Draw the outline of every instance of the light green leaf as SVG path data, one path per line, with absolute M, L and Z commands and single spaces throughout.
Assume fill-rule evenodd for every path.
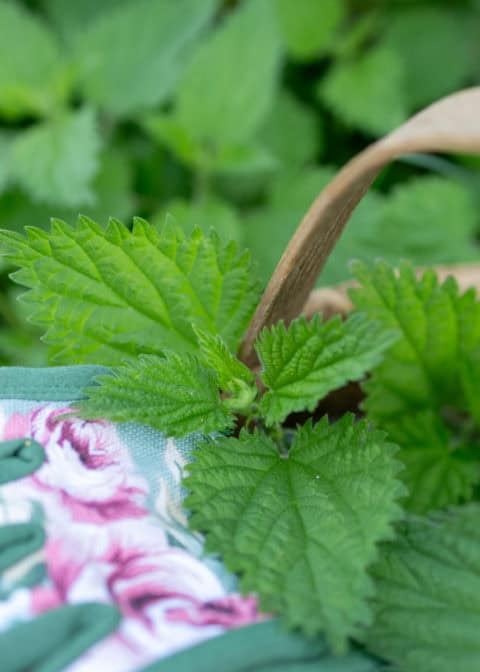
M 219 387 L 225 392 L 230 393 L 230 397 L 224 400 L 225 406 L 237 412 L 248 411 L 257 395 L 257 389 L 254 374 L 231 353 L 221 337 L 210 334 L 197 328 L 194 328 L 200 348 L 200 359 L 206 366 L 216 373 Z
M 295 320 L 286 328 L 283 323 L 263 331 L 256 345 L 256 349 L 263 367 L 262 380 L 269 389 L 262 399 L 261 408 L 269 424 L 281 422 L 291 413 L 305 409 L 313 411 L 318 402 L 331 391 L 340 387 L 349 381 L 359 380 L 373 367 L 382 360 L 384 352 L 396 339 L 396 332 L 383 327 L 360 314 L 353 314 L 344 323 L 338 316 L 323 324 L 321 315 L 317 315 L 309 323 L 302 317 Z
M 153 355 L 144 355 L 114 369 L 113 375 L 103 375 L 96 378 L 98 385 L 85 390 L 87 399 L 77 404 L 83 417 L 88 418 L 106 418 L 115 422 L 135 422 L 148 425 L 161 431 L 166 435 L 180 437 L 192 432 L 208 433 L 223 430 L 233 425 L 233 417 L 221 401 L 215 374 L 202 366 L 197 358 L 188 354 L 180 356 L 168 350 L 163 358 Z
M 403 475 L 411 494 L 407 505 L 412 509 L 421 512 L 459 502 L 470 497 L 473 483 L 480 481 L 478 449 L 474 426 L 468 420 L 469 405 L 461 378 L 461 364 L 463 357 L 477 349 L 480 338 L 480 304 L 476 300 L 473 290 L 460 296 L 452 277 L 440 286 L 434 272 L 426 271 L 418 281 L 410 265 L 402 264 L 398 278 L 384 262 L 378 262 L 372 270 L 361 264 L 355 264 L 354 272 L 362 287 L 351 292 L 354 303 L 373 320 L 380 320 L 384 326 L 399 329 L 401 336 L 364 386 L 368 396 L 364 404 L 369 417 L 379 424 L 402 449 L 399 457 L 408 466 Z
M 91 23 L 102 15 L 112 11 L 120 5 L 130 2 L 130 0 L 102 0 L 102 3 L 97 0 L 83 0 L 80 2 L 73 2 L 70 0 L 41 0 L 41 4 L 50 20 L 62 35 L 66 42 L 70 43 L 89 27 Z
M 285 89 L 278 94 L 270 113 L 265 120 L 258 136 L 259 141 L 273 153 L 289 171 L 296 166 L 301 166 L 318 156 L 322 148 L 319 136 L 321 128 L 321 119 L 314 116 L 311 111 Z
M 92 191 L 95 198 L 90 206 L 82 208 L 82 213 L 97 221 L 107 221 L 110 217 L 121 218 L 128 218 L 132 215 L 133 207 L 131 176 L 131 163 L 128 156 L 121 148 L 110 144 L 109 148 L 101 153 L 99 169 L 97 174 L 92 183 Z M 60 213 L 54 212 L 50 209 L 51 214 L 56 217 L 74 220 L 76 215 L 72 210 L 66 217 Z
M 382 43 L 394 50 L 400 55 L 405 66 L 405 76 L 406 92 L 410 109 L 418 108 L 460 88 L 468 83 L 475 64 L 473 45 L 477 37 L 477 30 L 471 15 L 439 6 L 414 6 L 391 12 L 388 16 L 384 30 Z
M 11 2 L 0 2 L 0 24 L 1 28 L 0 51 L 0 112 L 8 118 L 16 119 L 24 115 L 35 114 L 43 115 L 49 112 L 57 100 L 61 100 L 65 85 L 60 51 L 54 35 L 40 19 L 18 5 Z
M 480 623 L 480 505 L 471 505 L 427 518 L 410 518 L 395 541 L 387 544 L 382 549 L 382 561 L 372 570 L 377 589 L 373 605 L 376 620 L 366 634 L 368 648 L 403 672 L 476 672 L 480 667 L 480 641 L 478 634 Z
M 257 264 L 259 276 L 263 283 L 267 283 L 287 245 L 309 206 L 315 197 L 334 175 L 333 170 L 328 168 L 315 168 L 292 173 L 288 171 L 279 175 L 275 180 L 270 191 L 269 207 L 260 208 L 247 214 L 243 218 L 246 244 Z
M 274 443 L 266 435 L 241 433 L 239 439 L 223 438 L 204 445 L 197 451 L 185 483 L 190 491 L 185 505 L 193 512 L 190 521 L 192 528 L 206 533 L 208 551 L 219 553 L 230 570 L 241 574 L 241 591 L 259 593 L 261 609 L 282 614 L 290 626 L 299 627 L 310 636 L 323 631 L 336 650 L 344 649 L 347 639 L 359 624 L 368 622 L 370 615 L 366 600 L 372 591 L 366 569 L 375 558 L 377 542 L 391 535 L 390 524 L 400 513 L 395 501 L 402 489 L 395 477 L 399 465 L 392 459 L 395 447 L 385 442 L 383 433 L 370 430 L 365 422 L 354 423 L 352 417 L 346 417 L 330 426 L 326 418 L 314 427 L 309 424 L 299 429 L 287 458 L 280 455 Z
M 36 200 L 60 206 L 75 207 L 92 201 L 92 182 L 98 167 L 98 153 L 100 144 L 94 112 L 89 107 L 76 112 L 66 113 L 62 116 L 32 127 L 18 135 L 11 150 L 11 176 Z
M 197 202 L 180 199 L 176 199 L 170 202 L 155 215 L 154 221 L 163 224 L 167 215 L 173 216 L 174 221 L 186 232 L 191 234 L 196 227 L 207 233 L 213 228 L 222 240 L 226 242 L 234 240 L 238 243 L 243 241 L 243 228 L 236 210 L 227 202 L 215 197 L 208 197 Z
M 349 279 L 348 262 L 354 259 L 371 262 L 380 257 L 394 265 L 406 259 L 419 265 L 445 263 L 458 263 L 479 258 L 480 251 L 475 241 L 475 233 L 477 222 L 477 213 L 472 195 L 466 187 L 454 180 L 435 176 L 421 176 L 399 184 L 386 196 L 377 192 L 369 192 L 356 209 L 352 218 L 335 248 L 321 276 L 323 284 L 333 284 Z
M 407 112 L 404 89 L 404 78 L 403 63 L 399 55 L 394 51 L 385 47 L 377 47 L 352 61 L 340 61 L 334 65 L 320 82 L 318 88 L 318 95 L 331 110 L 336 115 L 348 126 L 362 130 L 367 133 L 376 136 L 386 133 L 405 121 Z
M 89 362 L 114 365 L 142 353 L 161 354 L 165 349 L 194 352 L 198 350 L 193 324 L 210 333 L 221 335 L 234 352 L 256 304 L 256 286 L 251 277 L 248 253 L 238 254 L 235 244 L 222 245 L 215 235 L 205 236 L 198 229 L 188 238 L 178 229 L 165 228 L 161 233 L 143 220 L 135 219 L 132 231 L 113 219 L 105 230 L 87 218 L 81 217 L 75 227 L 54 220 L 50 234 L 29 226 L 26 236 L 6 231 L 0 232 L 0 245 L 10 261 L 21 268 L 13 277 L 19 283 L 32 289 L 24 298 L 31 304 L 32 321 L 48 328 L 44 339 L 53 345 L 56 361 L 76 363 Z
M 268 113 L 273 101 L 280 64 L 280 42 L 270 0 L 247 0 L 224 21 L 199 48 L 187 69 L 179 87 L 176 100 L 176 115 L 179 123 L 196 142 L 210 148 L 213 155 L 218 147 L 242 144 L 251 139 Z
M 275 6 L 283 38 L 289 53 L 293 58 L 303 61 L 313 60 L 328 49 L 335 38 L 336 31 L 346 14 L 346 8 L 343 0 L 297 0 L 275 0 Z
M 131 3 L 125 3 L 98 18 L 78 40 L 77 59 L 83 91 L 88 100 L 102 107 L 115 116 L 124 116 L 145 108 L 154 106 L 165 100 L 172 90 L 185 64 L 188 51 L 192 42 L 207 25 L 215 8 L 215 0 L 176 0 L 170 3 L 163 0 L 137 0 Z
M 0 132 L 0 195 L 8 185 L 10 179 L 11 169 L 11 150 L 14 138 L 13 134 L 9 134 L 4 132 Z

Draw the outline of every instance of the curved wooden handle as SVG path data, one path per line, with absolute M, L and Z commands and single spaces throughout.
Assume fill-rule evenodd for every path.
M 250 324 L 240 350 L 240 358 L 251 367 L 255 364 L 256 358 L 253 345 L 262 328 L 283 319 L 287 323 L 300 313 L 322 269 L 354 209 L 384 166 L 401 155 L 417 152 L 447 152 L 480 153 L 480 87 L 474 87 L 444 98 L 417 114 L 393 132 L 371 145 L 347 163 L 316 199 L 304 217 L 286 249 L 273 275 Z

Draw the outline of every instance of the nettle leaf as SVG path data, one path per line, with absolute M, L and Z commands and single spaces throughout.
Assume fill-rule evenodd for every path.
M 93 110 L 86 108 L 77 112 L 68 113 L 30 128 L 18 135 L 11 149 L 11 177 L 30 194 L 34 200 L 61 206 L 73 207 L 92 202 L 92 182 L 98 168 L 98 155 L 100 147 L 100 139 Z
M 176 0 L 170 3 L 163 0 L 137 0 L 133 3 L 123 3 L 115 9 L 99 16 L 78 39 L 77 58 L 81 85 L 87 98 L 116 116 L 128 115 L 140 109 L 154 106 L 165 100 L 170 93 L 184 67 L 192 42 L 207 25 L 215 9 L 215 0 Z
M 364 131 L 375 136 L 388 132 L 406 120 L 407 112 L 404 89 L 404 74 L 403 63 L 399 55 L 394 51 L 385 47 L 376 47 L 360 57 L 347 61 L 340 61 L 333 66 L 319 84 L 318 95 L 329 108 L 347 125 Z
M 0 194 L 5 190 L 9 183 L 11 175 L 11 162 L 10 155 L 15 135 L 3 132 L 0 132 Z
M 100 3 L 96 0 L 84 0 L 78 3 L 72 3 L 71 0 L 42 0 L 42 8 L 58 31 L 69 43 L 77 38 L 91 23 L 102 15 L 112 11 L 121 4 L 125 4 L 131 0 L 104 0 Z
M 50 233 L 31 227 L 27 228 L 26 236 L 6 231 L 0 232 L 0 243 L 8 259 L 22 268 L 12 276 L 15 281 L 32 289 L 23 298 L 32 305 L 31 321 L 47 328 L 44 341 L 53 345 L 55 361 L 76 363 L 89 362 L 114 365 L 140 354 L 162 354 L 165 349 L 183 352 L 197 352 L 199 347 L 191 325 L 222 337 L 234 352 L 256 305 L 257 289 L 252 277 L 248 253 L 239 254 L 235 244 L 222 245 L 215 233 L 205 237 L 199 229 L 187 238 L 179 229 L 166 227 L 160 232 L 144 220 L 135 219 L 132 231 L 116 220 L 111 220 L 105 230 L 87 217 L 80 217 L 75 227 L 54 219 Z
M 304 216 L 306 204 L 312 202 L 318 193 L 334 177 L 334 170 L 324 167 L 305 169 L 297 173 L 292 174 L 286 171 L 279 175 L 273 182 L 269 196 L 268 206 L 246 213 L 243 217 L 246 245 L 251 251 L 254 258 L 258 263 L 258 271 L 261 281 L 267 284 L 287 245 L 296 228 Z
M 319 137 L 321 129 L 319 117 L 312 113 L 312 111 L 286 90 L 282 89 L 277 95 L 269 115 L 265 119 L 258 136 L 261 143 L 269 149 L 272 153 L 291 172 L 296 166 L 300 167 L 318 156 L 322 149 L 323 139 Z
M 480 667 L 480 640 L 478 636 L 480 624 L 480 505 L 473 504 L 428 518 L 412 518 L 407 521 L 400 536 L 383 547 L 381 562 L 372 569 L 377 589 L 373 604 L 376 620 L 366 634 L 368 648 L 404 672 L 476 672 Z
M 251 370 L 247 367 L 232 354 L 221 337 L 210 334 L 195 327 L 195 332 L 199 342 L 201 357 L 209 367 L 217 373 L 220 386 L 224 390 L 232 391 L 230 388 L 232 381 L 236 380 L 241 381 L 249 385 L 255 382 L 255 377 Z
M 405 66 L 405 80 L 409 106 L 412 109 L 425 105 L 466 85 L 475 71 L 474 44 L 477 39 L 477 29 L 471 15 L 439 6 L 419 6 L 402 7 L 401 11 L 390 12 L 383 31 L 382 43 L 395 50 L 401 57 Z M 425 39 L 427 35 L 431 35 L 432 39 Z
M 196 142 L 214 148 L 244 143 L 251 139 L 271 107 L 279 73 L 281 51 L 279 37 L 270 0 L 249 0 L 230 15 L 220 27 L 215 30 L 196 52 L 179 86 L 176 99 L 176 116 L 179 123 Z
M 358 262 L 354 267 L 354 274 L 362 286 L 350 292 L 355 305 L 375 320 L 380 320 L 384 326 L 399 329 L 401 336 L 364 386 L 367 396 L 364 406 L 368 416 L 388 431 L 390 437 L 403 448 L 399 456 L 408 465 L 403 477 L 411 492 L 408 506 L 415 511 L 422 512 L 469 498 L 474 482 L 478 482 L 480 461 L 477 456 L 475 430 L 464 416 L 469 410 L 468 396 L 461 379 L 461 364 L 463 358 L 477 349 L 480 336 L 480 306 L 472 289 L 461 296 L 452 277 L 441 286 L 433 271 L 427 271 L 417 280 L 410 264 L 402 264 L 398 278 L 387 264 L 379 262 L 372 269 Z M 434 425 L 430 419 L 425 425 L 425 418 L 435 416 Z
M 352 416 L 346 416 L 331 426 L 325 418 L 314 427 L 309 423 L 298 430 L 287 458 L 281 455 L 272 440 L 264 434 L 242 432 L 239 438 L 220 438 L 203 445 L 196 453 L 185 483 L 191 492 L 185 503 L 192 512 L 190 523 L 193 528 L 206 533 L 208 551 L 220 553 L 227 567 L 240 574 L 242 592 L 258 592 L 262 610 L 282 613 L 290 626 L 299 627 L 310 636 L 324 631 L 335 649 L 341 650 L 358 625 L 369 622 L 370 612 L 366 600 L 373 590 L 366 569 L 375 558 L 377 542 L 391 535 L 390 524 L 400 513 L 395 501 L 403 489 L 395 477 L 399 467 L 393 458 L 395 447 L 385 442 L 383 433 L 371 430 L 365 421 L 355 423 Z
M 196 356 L 187 354 L 180 356 L 172 352 L 166 352 L 164 357 L 147 354 L 114 369 L 113 375 L 103 375 L 96 378 L 97 386 L 88 388 L 84 391 L 88 398 L 77 405 L 83 417 L 91 419 L 98 418 L 106 418 L 115 422 L 138 422 L 160 430 L 170 436 L 180 437 L 192 432 L 208 433 L 223 430 L 232 426 L 234 421 L 233 416 L 220 399 L 216 374 L 203 367 Z
M 0 111 L 6 116 L 13 119 L 30 114 L 46 114 L 55 102 L 60 99 L 65 85 L 61 71 L 61 54 L 55 36 L 41 20 L 17 4 L 9 2 L 0 2 L 0 25 L 2 29 L 0 44 Z
M 358 380 L 382 360 L 384 351 L 397 339 L 396 331 L 388 329 L 360 314 L 352 314 L 344 323 L 339 315 L 323 324 L 321 315 L 317 315 L 309 322 L 303 317 L 294 320 L 287 329 L 283 323 L 263 331 L 257 344 L 256 349 L 263 367 L 262 380 L 269 389 L 262 399 L 260 407 L 270 425 L 282 421 L 291 413 L 305 409 L 313 411 L 318 402 L 331 391 L 340 387 L 349 381 Z
M 243 226 L 237 211 L 229 203 L 214 196 L 209 196 L 196 203 L 180 198 L 175 198 L 157 212 L 154 216 L 154 220 L 163 223 L 167 216 L 171 216 L 175 222 L 187 233 L 191 233 L 195 228 L 199 228 L 207 234 L 213 228 L 222 240 L 226 242 L 234 240 L 238 243 L 243 242 Z
M 322 272 L 321 279 L 324 285 L 335 284 L 349 279 L 348 262 L 354 259 L 371 262 L 380 257 L 394 266 L 406 259 L 420 265 L 462 262 L 479 259 L 479 248 L 475 241 L 477 218 L 476 208 L 472 194 L 467 187 L 455 180 L 437 176 L 419 176 L 398 185 L 386 195 L 373 191 L 369 192 L 357 207 L 351 222 L 346 228 Z
M 313 60 L 329 48 L 335 38 L 335 34 L 346 14 L 346 7 L 343 0 L 324 0 L 320 2 L 316 0 L 297 0 L 293 3 L 289 0 L 275 0 L 275 6 L 283 38 L 289 53 L 293 58 L 303 61 Z

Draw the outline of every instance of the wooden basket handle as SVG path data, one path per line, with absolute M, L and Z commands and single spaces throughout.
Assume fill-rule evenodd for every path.
M 414 116 L 388 135 L 368 147 L 346 164 L 318 196 L 304 217 L 287 247 L 265 291 L 248 329 L 240 349 L 240 358 L 250 366 L 254 366 L 256 359 L 253 345 L 263 327 L 273 324 L 282 319 L 287 323 L 299 315 L 320 273 L 354 209 L 384 166 L 399 156 L 416 152 L 445 152 L 480 153 L 480 87 L 473 87 L 445 97 Z

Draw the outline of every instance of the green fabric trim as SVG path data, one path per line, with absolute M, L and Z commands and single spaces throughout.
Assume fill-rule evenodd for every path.
M 80 366 L 65 366 L 41 368 L 11 367 L 0 367 L 0 399 L 17 399 L 39 401 L 72 401 L 84 398 L 82 392 L 84 388 L 93 384 L 96 376 L 110 372 L 108 368 L 91 365 L 82 365 Z
M 19 624 L 0 636 L 0 672 L 59 672 L 97 642 L 115 630 L 121 619 L 119 611 L 111 605 L 94 603 L 63 606 L 43 614 L 31 622 Z
M 34 440 L 27 438 L 5 441 L 0 443 L 0 484 L 19 479 L 37 470 L 43 463 L 45 459 L 45 455 L 43 447 Z
M 352 652 L 342 657 L 333 656 L 329 651 L 324 640 L 320 638 L 307 639 L 295 633 L 283 631 L 278 620 L 271 620 L 229 631 L 225 634 L 156 662 L 144 668 L 141 672 L 210 672 L 214 671 L 237 672 L 372 672 L 379 670 L 378 663 L 358 652 Z
M 0 573 L 24 558 L 43 547 L 45 540 L 45 535 L 42 527 L 33 523 L 28 523 L 24 524 L 18 524 L 8 525 L 0 528 Z

